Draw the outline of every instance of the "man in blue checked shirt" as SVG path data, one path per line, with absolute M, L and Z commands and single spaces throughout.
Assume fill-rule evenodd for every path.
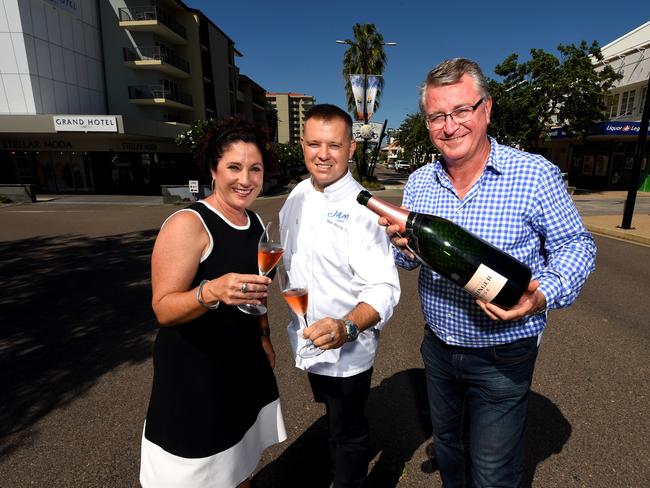
M 529 266 L 533 272 L 533 279 L 519 302 L 509 310 L 476 299 L 426 266 L 420 266 L 419 292 L 426 324 L 421 351 L 425 367 L 436 457 L 445 488 L 472 486 L 519 487 L 523 466 L 523 444 L 528 395 L 538 348 L 549 310 L 572 304 L 595 266 L 595 245 L 564 187 L 559 168 L 542 157 L 502 145 L 486 134 L 492 106 L 485 78 L 479 66 L 473 61 L 457 58 L 442 62 L 429 73 L 422 87 L 420 105 L 432 142 L 442 154 L 440 160 L 422 167 L 410 176 L 404 190 L 403 206 L 413 211 L 442 216 L 478 235 Z M 397 236 L 397 225 L 386 228 L 394 246 L 396 263 L 407 270 L 421 265 L 406 248 L 407 239 Z M 388 225 L 382 217 L 379 224 Z

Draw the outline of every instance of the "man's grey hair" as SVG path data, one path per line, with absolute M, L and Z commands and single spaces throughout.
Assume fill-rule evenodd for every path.
M 477 63 L 468 59 L 462 58 L 454 58 L 443 61 L 431 70 L 422 84 L 420 90 L 420 109 L 424 114 L 426 92 L 429 87 L 444 86 L 458 83 L 465 73 L 473 78 L 480 93 L 481 97 L 485 98 L 489 97 L 488 82 L 481 69 Z

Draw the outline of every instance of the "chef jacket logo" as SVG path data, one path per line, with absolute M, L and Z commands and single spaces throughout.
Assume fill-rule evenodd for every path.
M 341 212 L 342 211 L 336 210 L 327 214 L 328 218 L 334 219 L 338 222 L 345 222 L 349 218 L 349 214 Z

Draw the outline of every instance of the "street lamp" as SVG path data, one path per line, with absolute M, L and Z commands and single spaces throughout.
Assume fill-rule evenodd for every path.
M 366 166 L 366 156 L 368 140 L 371 133 L 367 126 L 369 117 L 367 107 L 367 78 L 368 74 L 367 59 L 367 52 L 370 47 L 367 42 L 366 42 L 361 45 L 350 40 L 336 40 L 336 44 L 346 44 L 355 47 L 360 50 L 361 54 L 362 73 L 364 78 L 363 93 L 363 110 L 364 128 L 361 132 L 363 140 L 362 153 L 362 167 L 365 172 Z M 386 46 L 396 46 L 397 42 L 382 42 L 381 45 Z M 362 171 L 359 171 L 359 179 L 362 180 Z

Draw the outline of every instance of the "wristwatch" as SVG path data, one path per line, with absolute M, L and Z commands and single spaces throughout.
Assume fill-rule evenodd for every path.
M 358 326 L 353 322 L 350 320 L 346 318 L 342 319 L 344 320 L 345 328 L 347 336 L 347 342 L 351 342 L 357 339 L 359 332 Z

